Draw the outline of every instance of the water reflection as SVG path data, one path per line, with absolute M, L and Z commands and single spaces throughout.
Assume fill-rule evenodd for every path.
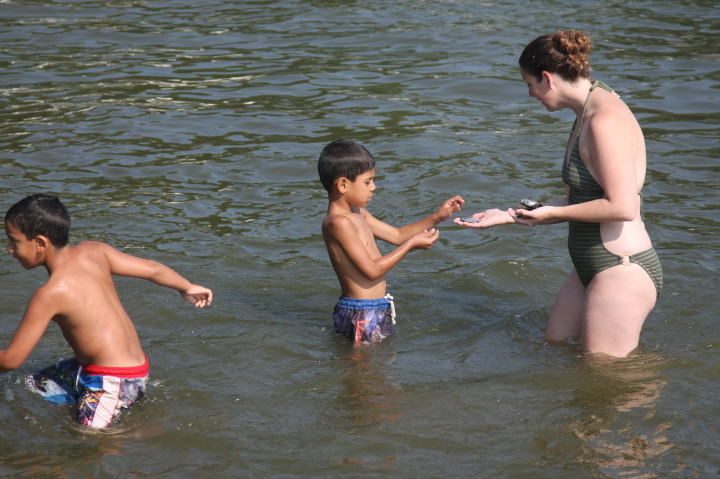
M 403 392 L 399 384 L 394 383 L 390 376 L 391 369 L 387 366 L 393 362 L 394 354 L 391 341 L 387 339 L 386 343 L 380 343 L 357 346 L 345 343 L 339 346 L 346 350 L 340 360 L 345 365 L 339 384 L 342 386 L 338 393 L 335 404 L 339 416 L 347 419 L 348 423 L 343 434 L 358 438 L 372 435 L 384 425 L 399 422 L 402 416 L 402 400 Z M 341 463 L 347 465 L 359 465 L 383 468 L 391 467 L 396 463 L 397 457 L 387 455 L 387 449 L 367 444 L 358 440 L 357 454 L 341 458 Z M 343 343 L 345 338 L 335 338 Z
M 338 407 L 350 421 L 352 434 L 360 434 L 365 430 L 386 423 L 390 423 L 398 421 L 401 415 L 398 405 L 402 395 L 402 391 L 399 385 L 394 383 L 389 377 L 390 371 L 388 364 L 392 362 L 392 354 L 389 350 L 390 344 L 371 344 L 358 346 L 347 345 L 349 350 L 344 361 L 346 365 L 341 383 L 343 388 L 338 395 L 337 400 Z
M 568 425 L 569 430 L 581 443 L 577 462 L 597 468 L 613 477 L 627 477 L 644 478 L 661 477 L 668 471 L 655 471 L 652 462 L 673 448 L 669 434 L 672 424 L 666 420 L 656 418 L 656 405 L 667 382 L 663 373 L 668 361 L 654 354 L 643 354 L 619 360 L 588 354 L 583 357 L 581 372 L 583 378 L 575 390 L 575 397 L 572 403 L 582 411 L 581 417 Z

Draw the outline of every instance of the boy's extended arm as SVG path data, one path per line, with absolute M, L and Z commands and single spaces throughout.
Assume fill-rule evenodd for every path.
M 417 234 L 430 229 L 439 223 L 446 220 L 455 212 L 460 211 L 464 201 L 460 196 L 454 196 L 444 201 L 437 211 L 430 215 L 416 222 L 400 227 L 394 227 L 375 218 L 368 213 L 367 220 L 370 227 L 376 237 L 392 244 L 401 245 Z
M 211 304 L 213 297 L 212 291 L 202 286 L 193 284 L 169 267 L 156 261 L 136 257 L 122 252 L 104 243 L 104 255 L 109 262 L 111 273 L 116 275 L 134 277 L 149 280 L 159 285 L 177 290 L 186 300 L 197 307 L 204 307 Z
M 33 296 L 29 303 L 26 311 L 7 349 L 0 351 L 0 373 L 15 369 L 23 364 L 39 341 L 47 328 L 50 321 L 55 313 L 54 306 L 57 302 L 41 288 Z
M 439 232 L 435 230 L 421 232 L 413 236 L 386 255 L 374 259 L 370 254 L 360 238 L 351 220 L 343 216 L 339 216 L 324 225 L 323 230 L 325 236 L 330 240 L 330 244 L 335 245 L 343 250 L 345 256 L 361 274 L 370 280 L 375 280 L 381 278 L 390 270 L 399 263 L 402 258 L 414 248 L 429 248 L 438 238 Z

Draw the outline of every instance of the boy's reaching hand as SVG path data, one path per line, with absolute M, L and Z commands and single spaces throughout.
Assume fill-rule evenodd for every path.
M 427 249 L 431 247 L 435 243 L 439 237 L 439 230 L 432 228 L 432 229 L 423 231 L 423 232 L 417 234 L 410 239 L 412 248 Z
M 212 303 L 213 295 L 211 290 L 202 286 L 196 285 L 191 285 L 190 287 L 180 293 L 187 301 L 199 308 L 202 308 L 208 306 Z
M 444 201 L 441 207 L 437 210 L 436 214 L 438 219 L 437 223 L 444 221 L 450 218 L 452 213 L 460 211 L 462 206 L 465 201 L 459 196 L 455 196 Z

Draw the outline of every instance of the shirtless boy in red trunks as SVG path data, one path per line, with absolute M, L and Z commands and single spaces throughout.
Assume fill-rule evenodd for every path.
M 132 322 L 121 304 L 112 279 L 112 274 L 145 279 L 178 291 L 187 301 L 201 308 L 212 304 L 212 293 L 210 289 L 193 284 L 165 265 L 123 253 L 104 243 L 89 241 L 82 242 L 75 246 L 68 245 L 70 218 L 64 206 L 56 196 L 36 194 L 27 197 L 10 208 L 5 217 L 5 228 L 9 241 L 7 249 L 26 270 L 44 265 L 50 275 L 48 281 L 35 292 L 7 349 L 0 351 L 0 373 L 17 368 L 27 359 L 47 328 L 50 321 L 56 321 L 75 356 L 37 372 L 27 379 L 31 388 L 55 403 L 67 402 L 78 406 L 77 421 L 88 426 L 100 428 L 109 426 L 121 410 L 129 407 L 142 396 L 148 379 L 149 363 Z

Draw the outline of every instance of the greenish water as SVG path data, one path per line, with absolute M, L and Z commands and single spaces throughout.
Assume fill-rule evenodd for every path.
M 206 1 L 20 1 L 0 2 L 0 206 L 4 209 L 27 194 L 41 191 L 59 194 L 74 216 L 73 240 L 104 240 L 127 252 L 160 260 L 216 292 L 216 301 L 210 309 L 196 311 L 173 292 L 135 280 L 116 280 L 152 363 L 150 395 L 108 433 L 90 434 L 74 426 L 69 411 L 45 403 L 24 388 L 23 375 L 70 353 L 54 325 L 22 368 L 0 377 L 0 477 L 378 477 L 599 478 L 707 477 L 720 471 L 717 298 L 719 256 L 720 8 L 715 0 L 598 2 L 538 1 Z M 407 223 L 434 210 L 448 195 L 461 194 L 467 201 L 466 212 L 513 205 L 520 197 L 547 198 L 561 192 L 560 165 L 572 118 L 566 113 L 549 114 L 529 96 L 515 66 L 522 47 L 535 36 L 560 28 L 585 28 L 595 40 L 594 74 L 617 90 L 634 110 L 646 134 L 649 162 L 645 190 L 648 227 L 666 271 L 665 291 L 644 327 L 639 355 L 599 369 L 585 362 L 576 346 L 556 347 L 543 343 L 542 332 L 550 306 L 570 266 L 565 247 L 566 226 L 469 231 L 442 223 L 440 240 L 431 250 L 414 252 L 388 276 L 399 314 L 396 336 L 384 343 L 357 351 L 333 334 L 331 312 L 339 291 L 319 233 L 327 198 L 316 177 L 316 159 L 323 145 L 338 137 L 354 138 L 366 145 L 378 160 L 378 189 L 370 207 L 375 215 L 394 224 Z M 0 263 L 4 294 L 0 317 L 0 348 L 8 344 L 33 290 L 46 278 L 43 270 L 24 271 L 8 254 Z

